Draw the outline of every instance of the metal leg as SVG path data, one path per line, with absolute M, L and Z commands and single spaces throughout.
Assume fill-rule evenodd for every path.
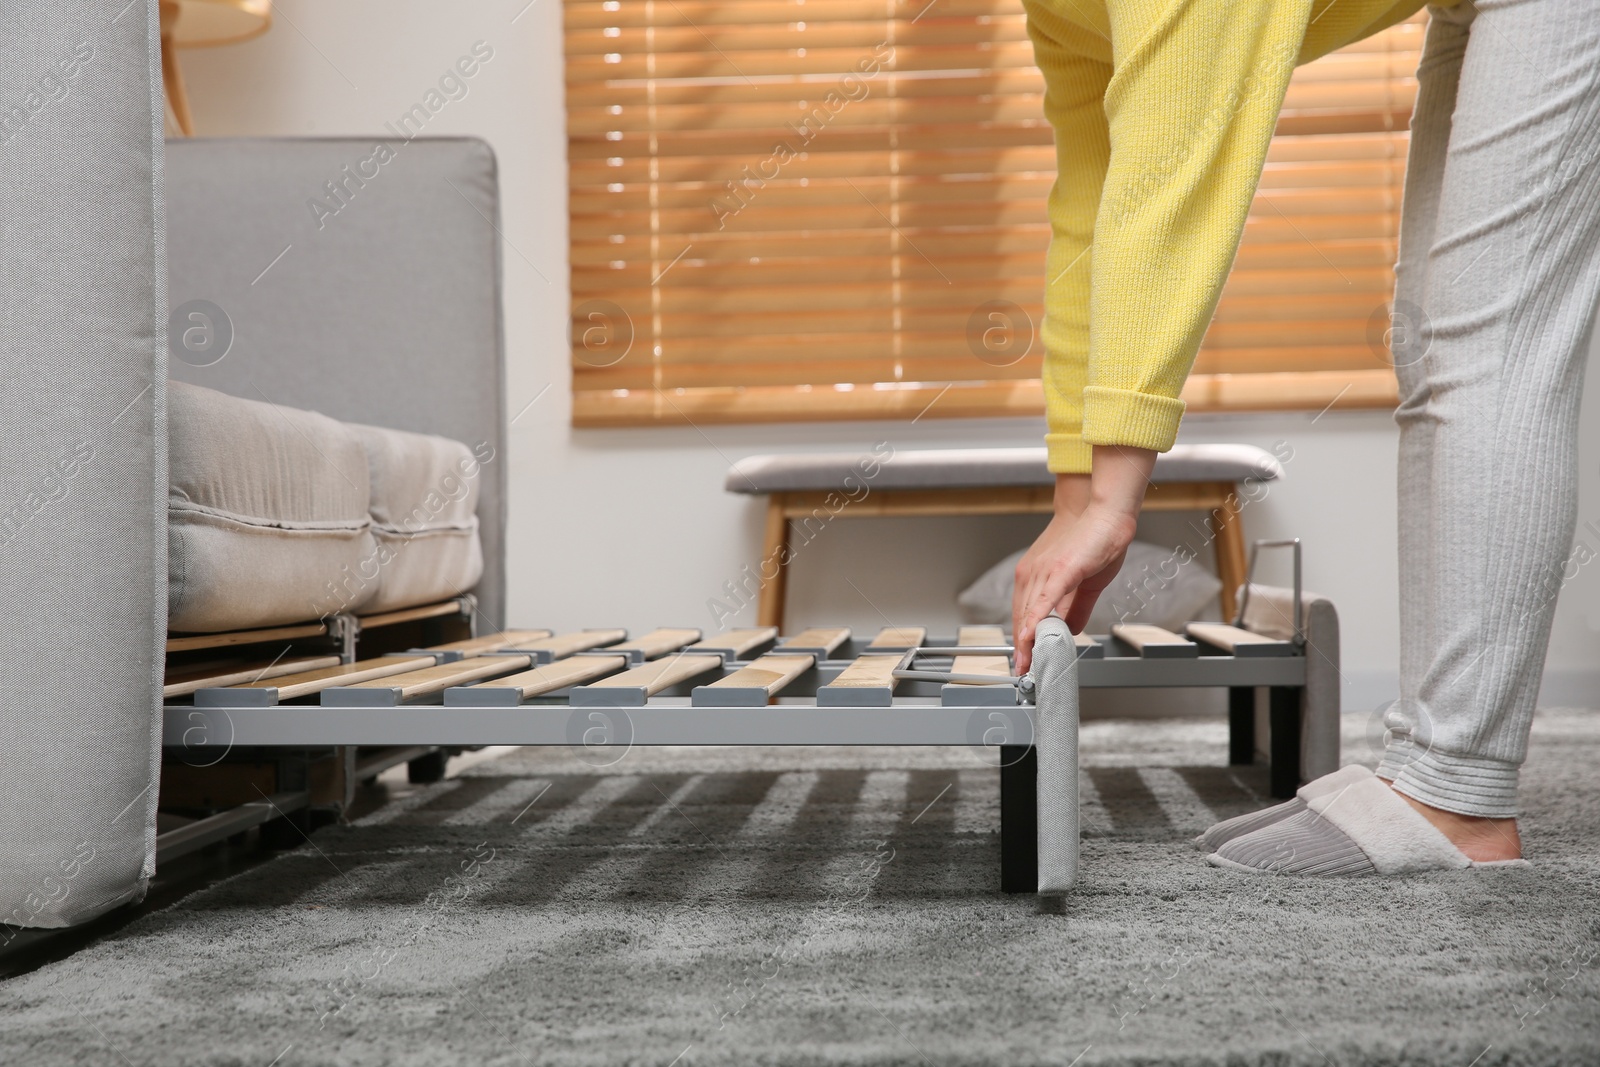
M 1031 745 L 1001 745 L 1000 749 L 1001 871 L 1002 891 L 1009 893 L 1035 893 L 1038 887 L 1037 791 L 1037 765 L 1035 751 Z
M 1256 747 L 1255 714 L 1255 701 L 1256 691 L 1254 687 L 1229 687 L 1229 765 L 1248 765 L 1254 763 Z
M 444 778 L 447 771 L 448 753 L 439 748 L 431 752 L 408 761 L 408 782 L 415 784 L 438 782 Z
M 1301 744 L 1301 688 L 1275 686 L 1270 688 L 1269 718 L 1270 736 L 1270 790 L 1273 797 L 1283 799 L 1292 797 L 1302 781 L 1300 764 Z

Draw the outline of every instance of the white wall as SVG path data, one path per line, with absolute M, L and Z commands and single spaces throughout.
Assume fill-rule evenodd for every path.
M 950 421 L 575 431 L 568 426 L 566 210 L 559 0 L 277 0 L 278 24 L 261 39 L 238 46 L 182 53 L 197 129 L 203 135 L 367 135 L 408 108 L 478 39 L 496 50 L 462 99 L 444 107 L 427 132 L 483 136 L 499 156 L 503 216 L 509 412 L 523 412 L 510 434 L 510 621 L 560 627 L 714 625 L 706 603 L 759 554 L 761 519 L 758 503 L 722 491 L 724 471 L 738 457 L 760 451 L 861 449 L 886 439 L 896 448 L 1038 443 L 1043 420 Z M 1304 537 L 1307 586 L 1334 597 L 1342 615 L 1348 710 L 1368 711 L 1394 690 L 1396 651 L 1394 428 L 1384 413 L 1329 413 L 1323 416 L 1192 417 L 1182 433 L 1190 441 L 1288 442 L 1294 449 L 1287 479 L 1244 513 L 1250 535 Z M 874 519 L 835 523 L 802 551 L 792 573 L 790 625 L 832 621 L 872 629 L 887 620 L 945 628 L 955 624 L 954 593 L 995 559 L 1026 543 L 1040 519 Z M 1584 566 L 1563 593 L 1547 669 L 1547 700 L 1592 703 L 1600 693 L 1600 565 Z M 1600 373 L 1591 377 L 1583 434 L 1581 526 L 1600 517 Z M 1600 553 L 1600 534 L 1580 531 L 1579 539 Z M 1172 530 L 1158 521 L 1151 536 Z

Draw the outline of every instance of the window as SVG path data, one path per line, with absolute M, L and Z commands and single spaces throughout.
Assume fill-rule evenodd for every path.
M 1036 415 L 1042 412 L 1040 322 L 1048 232 L 1044 201 L 1054 175 L 1052 138 L 1020 6 L 1011 0 L 566 0 L 565 11 L 569 140 L 574 424 L 584 426 L 906 417 Z M 1392 405 L 1395 389 L 1385 349 L 1405 149 L 1423 23 L 1416 18 L 1296 71 L 1237 261 L 1184 396 L 1193 411 Z

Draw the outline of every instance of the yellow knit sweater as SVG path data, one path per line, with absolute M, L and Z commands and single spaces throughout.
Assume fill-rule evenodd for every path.
M 1024 0 L 1037 61 L 1046 79 L 1045 112 L 1056 133 L 1058 176 L 1048 201 L 1053 233 L 1047 260 L 1044 385 L 1047 403 L 1049 467 L 1054 472 L 1088 472 L 1092 445 L 1124 445 L 1166 451 L 1172 445 L 1185 407 L 1179 396 L 1233 261 L 1293 67 L 1403 20 L 1423 5 L 1419 0 Z

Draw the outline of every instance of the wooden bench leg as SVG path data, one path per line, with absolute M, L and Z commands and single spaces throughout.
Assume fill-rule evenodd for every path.
M 763 552 L 759 569 L 764 579 L 767 570 L 775 570 L 771 579 L 762 581 L 758 602 L 758 625 L 783 627 L 786 602 L 787 568 L 790 551 L 789 539 L 790 531 L 785 494 L 773 493 L 768 500 Z
M 1231 623 L 1238 601 L 1238 593 L 1245 580 L 1248 565 L 1244 534 L 1238 508 L 1238 500 L 1233 486 L 1227 484 L 1223 497 L 1223 504 L 1212 510 L 1211 515 L 1215 537 L 1214 543 L 1216 556 L 1217 575 L 1222 584 L 1219 597 L 1223 620 Z
M 1037 768 L 1036 752 L 1031 745 L 1001 745 L 1000 752 L 1001 886 L 1005 893 L 1034 893 L 1038 891 Z

